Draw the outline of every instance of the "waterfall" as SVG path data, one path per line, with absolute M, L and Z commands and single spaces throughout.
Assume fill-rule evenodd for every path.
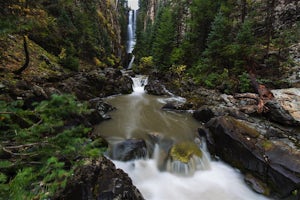
M 131 55 L 130 61 L 127 67 L 129 69 L 131 69 L 135 58 L 133 54 L 132 54 L 134 47 L 136 43 L 136 19 L 137 11 L 135 7 L 134 9 L 130 10 L 128 14 L 128 25 L 127 30 L 128 34 L 127 47 L 127 53 L 130 58 Z
M 144 87 L 146 86 L 148 82 L 148 78 L 147 76 L 139 75 L 137 76 L 132 78 L 133 84 L 132 86 L 133 90 L 133 94 L 140 94 L 145 93 Z
M 128 19 L 128 35 L 127 48 L 127 52 L 128 54 L 132 53 L 135 43 L 136 43 L 135 38 L 135 30 L 136 16 L 135 16 L 136 14 L 134 10 L 130 10 L 128 16 L 129 14 Z
M 125 162 L 117 161 L 113 161 L 117 167 L 123 169 L 130 177 L 135 185 L 147 200 L 169 200 L 173 199 L 204 200 L 267 200 L 269 199 L 251 191 L 244 182 L 242 174 L 224 163 L 220 161 L 211 160 L 207 151 L 206 146 L 203 139 L 195 140 L 195 135 L 199 127 L 199 123 L 191 117 L 189 113 L 181 113 L 161 110 L 161 108 L 170 97 L 146 95 L 143 87 L 147 84 L 147 76 L 137 76 L 132 78 L 134 92 L 129 95 L 123 95 L 113 96 L 107 99 L 108 103 L 118 108 L 117 110 L 111 113 L 112 120 L 102 121 L 95 131 L 99 133 L 111 144 L 134 138 L 140 139 L 144 139 L 147 145 L 147 150 L 149 158 Z M 190 157 L 191 159 L 187 162 L 180 162 L 173 156 L 170 161 L 167 156 L 173 144 L 179 144 L 186 141 L 194 143 L 202 152 L 202 156 Z M 117 149 L 118 154 L 123 152 Z M 142 151 L 141 156 L 147 152 Z
M 134 61 L 135 57 L 133 54 L 131 60 L 129 63 L 127 69 L 131 69 Z

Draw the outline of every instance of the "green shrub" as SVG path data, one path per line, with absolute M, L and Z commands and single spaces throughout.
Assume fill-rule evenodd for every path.
M 152 56 L 148 56 L 146 57 L 142 57 L 140 60 L 138 65 L 133 64 L 132 69 L 135 71 L 133 72 L 140 73 L 144 73 L 148 72 L 154 68 L 153 56 L 152 58 Z
M 78 71 L 79 69 L 79 58 L 72 56 L 66 56 L 66 57 L 60 60 L 60 64 L 66 68 L 67 68 L 73 71 Z
M 215 73 L 211 73 L 211 75 L 210 73 L 204 81 L 205 85 L 210 88 L 214 88 L 217 84 L 216 85 L 218 78 L 219 80 L 219 75 Z
M 10 103 L 0 101 L 0 124 L 2 132 L 0 136 L 1 148 L 0 155 L 4 154 L 12 154 L 8 159 L 0 159 L 0 199 L 48 199 L 58 191 L 66 186 L 68 179 L 76 168 L 81 165 L 81 160 L 88 158 L 95 158 L 100 156 L 104 152 L 106 147 L 101 139 L 92 140 L 87 135 L 92 129 L 81 124 L 81 118 L 90 112 L 85 103 L 78 102 L 74 96 L 70 95 L 53 95 L 49 100 L 34 104 L 34 110 L 27 110 L 23 109 L 23 101 L 17 101 Z
M 248 73 L 244 72 L 243 73 L 242 75 L 239 75 L 239 80 L 240 84 L 239 87 L 241 92 L 249 92 L 251 89 L 251 83 Z

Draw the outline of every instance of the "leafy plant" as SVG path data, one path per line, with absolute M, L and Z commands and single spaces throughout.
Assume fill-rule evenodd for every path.
M 74 96 L 70 95 L 53 95 L 49 100 L 34 104 L 34 110 L 29 110 L 23 109 L 23 101 L 17 101 L 10 103 L 0 102 L 0 124 L 3 131 L 0 136 L 0 167 L 1 171 L 0 176 L 0 196 L 6 199 L 48 199 L 60 189 L 65 187 L 68 180 L 75 168 L 81 165 L 81 160 L 85 158 L 95 158 L 100 156 L 105 150 L 105 146 L 101 138 L 93 140 L 88 137 L 88 133 L 92 130 L 83 124 L 83 116 L 90 112 L 85 103 L 78 102 Z
M 243 92 L 249 92 L 251 89 L 251 81 L 248 74 L 249 73 L 243 72 L 243 74 L 239 75 L 240 87 L 240 91 Z

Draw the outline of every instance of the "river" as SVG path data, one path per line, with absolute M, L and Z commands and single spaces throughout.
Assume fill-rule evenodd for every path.
M 133 78 L 133 93 L 129 95 L 119 95 L 106 98 L 106 102 L 118 109 L 110 113 L 112 119 L 101 123 L 96 130 L 109 142 L 111 150 L 117 144 L 127 139 L 137 138 L 145 140 L 148 148 L 149 146 L 149 135 L 156 136 L 166 141 L 171 141 L 172 145 L 187 142 L 196 146 L 202 153 L 202 157 L 198 158 L 190 165 L 176 161 L 172 161 L 167 164 L 165 168 L 161 167 L 162 160 L 170 149 L 166 149 L 166 143 L 157 143 L 149 150 L 146 158 L 125 162 L 113 160 L 117 167 L 122 169 L 129 174 L 134 184 L 140 191 L 146 200 L 251 200 L 267 200 L 267 198 L 254 192 L 246 185 L 240 172 L 221 161 L 211 160 L 204 143 L 197 135 L 197 130 L 201 124 L 191 117 L 191 112 L 177 112 L 160 109 L 162 106 L 169 102 L 182 103 L 186 100 L 171 94 L 167 97 L 149 95 L 145 93 L 144 87 L 147 83 L 147 76 L 138 76 Z M 132 53 L 136 41 L 135 36 L 136 11 L 138 8 L 138 0 L 129 0 L 128 5 L 132 9 L 129 13 L 127 51 L 132 57 L 127 69 L 131 69 L 131 66 L 134 60 Z
M 166 171 L 158 170 L 159 150 L 154 153 L 152 157 L 127 162 L 113 161 L 117 167 L 122 169 L 129 174 L 134 183 L 147 200 L 222 200 L 266 200 L 267 198 L 253 192 L 245 183 L 242 175 L 238 170 L 234 169 L 221 161 L 214 161 L 210 159 L 204 145 L 202 149 L 207 158 L 208 166 L 201 170 L 197 170 L 192 176 L 183 176 Z M 118 109 L 110 113 L 113 119 L 103 122 L 98 126 L 97 131 L 112 144 L 120 142 L 126 139 L 135 138 L 142 138 L 147 140 L 149 134 L 158 134 L 177 143 L 183 141 L 188 141 L 193 142 L 197 134 L 197 128 L 201 125 L 195 120 L 194 120 L 189 112 L 181 113 L 163 110 L 161 108 L 165 103 L 177 101 L 184 102 L 183 98 L 173 96 L 165 97 L 149 95 L 145 93 L 143 88 L 147 81 L 145 76 L 139 76 L 134 79 L 133 93 L 129 95 L 121 95 L 109 97 L 104 100 Z M 161 148 L 157 145 L 156 149 Z

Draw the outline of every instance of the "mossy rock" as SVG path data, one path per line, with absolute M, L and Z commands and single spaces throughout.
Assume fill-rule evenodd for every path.
M 183 143 L 178 143 L 173 146 L 170 150 L 170 156 L 172 159 L 173 160 L 177 160 L 184 163 L 188 163 L 190 160 L 192 156 L 202 157 L 202 152 L 196 144 L 192 142 L 181 142 Z
M 274 148 L 274 144 L 269 140 L 263 140 L 261 146 L 262 144 L 262 146 L 265 151 L 269 151 Z
M 254 128 L 250 126 L 244 122 L 242 122 L 231 117 L 226 119 L 229 120 L 230 120 L 231 123 L 234 124 L 235 127 L 244 135 L 246 135 L 252 138 L 256 138 L 259 137 L 260 133 Z

